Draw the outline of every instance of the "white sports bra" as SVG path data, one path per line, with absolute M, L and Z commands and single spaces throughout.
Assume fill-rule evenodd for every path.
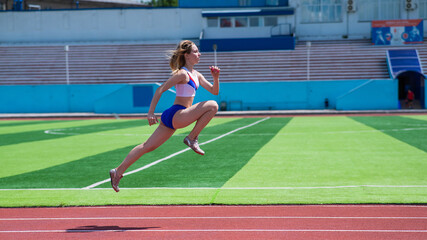
M 197 89 L 198 89 L 199 85 L 199 81 L 197 75 L 193 75 L 187 68 L 183 67 L 182 69 L 186 70 L 187 73 L 189 77 L 189 82 L 185 84 L 179 84 L 175 85 L 176 91 L 176 96 L 181 97 L 194 97 Z

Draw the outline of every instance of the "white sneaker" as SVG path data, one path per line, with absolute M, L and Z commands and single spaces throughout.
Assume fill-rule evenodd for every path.
M 202 149 L 201 150 L 198 144 L 198 139 L 192 140 L 187 136 L 184 140 L 183 142 L 188 146 L 195 152 L 201 155 L 204 155 L 205 153 Z

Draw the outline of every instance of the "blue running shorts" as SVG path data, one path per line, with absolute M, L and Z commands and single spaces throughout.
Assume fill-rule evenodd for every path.
M 182 109 L 183 109 L 187 108 L 181 105 L 173 105 L 162 113 L 161 118 L 162 123 L 166 126 L 172 129 L 176 129 L 173 126 L 172 121 L 174 116 L 176 112 Z

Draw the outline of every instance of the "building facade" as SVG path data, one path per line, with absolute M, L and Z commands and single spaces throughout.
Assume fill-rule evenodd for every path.
M 142 8 L 55 10 L 0 11 L 0 44 L 55 42 L 102 42 L 117 41 L 121 42 L 168 41 L 175 42 L 183 38 L 196 39 L 263 38 L 271 38 L 277 36 L 292 36 L 297 40 L 371 39 L 371 21 L 376 20 L 417 19 L 427 19 L 427 0 L 264 0 L 180 0 L 178 8 Z

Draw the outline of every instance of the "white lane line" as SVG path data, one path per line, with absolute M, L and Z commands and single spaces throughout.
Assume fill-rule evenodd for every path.
M 146 165 L 142 167 L 126 173 L 122 175 L 125 176 L 141 171 L 173 157 L 183 153 L 192 149 L 186 148 L 182 150 L 172 154 L 166 157 Z M 271 117 L 267 117 L 253 123 L 236 129 L 219 136 L 208 141 L 204 142 L 198 145 L 204 145 L 220 139 L 236 132 L 250 127 L 269 119 Z M 81 189 L 90 189 L 98 186 L 102 184 L 110 181 L 110 178 L 103 180 L 83 188 Z
M 303 135 L 317 135 L 326 134 L 330 135 L 339 134 L 356 134 L 363 133 L 386 132 L 412 131 L 427 130 L 425 126 L 424 128 L 412 128 L 390 129 L 383 130 L 381 129 L 363 130 L 341 131 L 316 132 L 295 132 L 273 133 L 252 133 L 239 134 L 237 135 L 243 137 L 250 136 L 269 136 L 276 135 L 280 136 Z M 68 128 L 66 129 L 51 129 L 43 131 L 45 134 L 64 135 L 80 135 L 85 133 L 71 132 L 64 132 L 66 131 L 83 129 L 81 128 Z M 91 133 L 91 134 L 103 136 L 149 136 L 152 134 L 121 133 L 105 133 L 99 132 L 101 133 Z M 200 134 L 200 136 L 209 136 L 214 134 Z M 177 134 L 173 136 L 183 136 L 183 134 Z M 115 130 L 117 129 L 111 128 L 109 130 Z
M 427 230 L 413 230 L 389 229 L 385 230 L 381 229 L 324 229 L 151 229 L 147 228 L 139 229 L 107 229 L 103 230 L 91 229 L 79 229 L 57 230 L 1 230 L 0 233 L 62 233 L 97 232 L 357 232 L 361 233 L 365 232 L 372 233 L 370 232 L 383 233 L 427 233 Z
M 219 188 L 215 187 L 156 187 L 134 188 L 122 188 L 120 189 L 135 190 L 219 190 L 217 189 L 226 190 L 294 190 L 317 189 L 330 189 L 353 188 L 427 188 L 427 185 L 351 185 L 347 186 L 313 186 L 291 187 L 223 187 Z M 96 188 L 92 189 L 87 188 L 39 188 L 17 189 L 0 189 L 0 191 L 23 191 L 21 190 L 30 191 L 61 191 L 84 190 L 111 190 L 111 188 Z
M 0 221 L 41 221 L 80 220 L 170 220 L 201 219 L 353 219 L 362 219 L 367 220 L 371 219 L 376 220 L 422 220 L 427 219 L 427 217 L 406 217 L 402 216 L 398 217 L 377 217 L 373 216 L 369 217 L 363 217 L 341 216 L 210 216 L 206 217 L 195 216 L 191 217 L 66 217 L 68 218 L 60 217 L 39 217 L 35 218 L 31 217 L 25 218 L 26 217 L 14 218 L 0 218 Z

